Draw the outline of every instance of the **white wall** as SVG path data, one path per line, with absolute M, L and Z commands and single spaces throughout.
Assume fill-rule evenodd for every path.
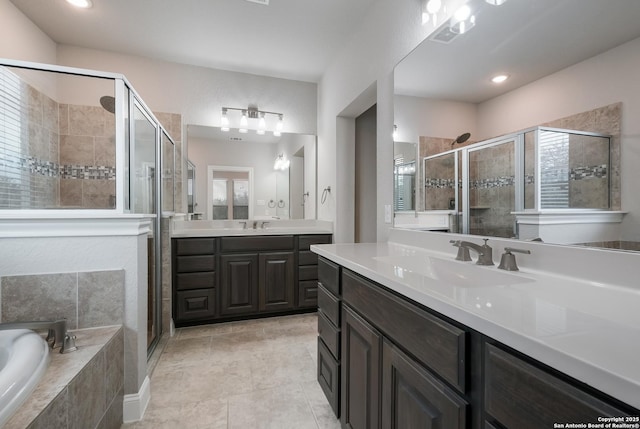
M 334 59 L 323 75 L 319 86 L 318 111 L 318 192 L 330 185 L 332 192 L 327 202 L 318 208 L 319 219 L 334 220 L 335 238 L 336 242 L 349 241 L 353 235 L 353 209 L 348 203 L 349 198 L 353 199 L 353 183 L 348 170 L 354 165 L 349 158 L 352 151 L 340 142 L 348 141 L 351 134 L 350 125 L 337 117 L 362 93 L 374 83 L 376 90 L 377 116 L 377 241 L 386 241 L 390 224 L 384 224 L 384 205 L 392 205 L 392 166 L 393 152 L 391 135 L 393 130 L 393 67 L 422 41 L 434 29 L 431 22 L 423 26 L 421 22 L 421 2 L 416 0 L 382 1 L 377 2 L 367 11 L 362 24 L 354 36 Z M 450 11 L 455 10 L 462 0 L 448 0 L 443 2 Z M 355 117 L 372 105 L 370 104 L 351 117 Z M 346 194 L 343 198 L 340 193 Z
M 6 58 L 24 61 L 41 62 L 55 64 L 57 59 L 56 54 L 56 43 L 52 40 L 31 21 L 27 18 L 8 0 L 0 0 L 0 58 Z
M 567 116 L 622 101 L 621 142 L 621 176 L 622 182 L 621 197 L 623 210 L 631 212 L 623 218 L 621 240 L 640 240 L 640 196 L 637 189 L 640 178 L 640 83 L 638 72 L 640 68 L 640 37 L 611 50 L 546 77 L 521 88 L 495 98 L 479 105 L 477 123 L 479 137 L 483 139 L 515 131 Z
M 82 48 L 65 45 L 60 45 L 57 50 L 58 62 L 62 65 L 113 72 L 124 74 L 147 104 L 152 110 L 173 113 L 183 114 L 183 124 L 220 126 L 221 107 L 246 107 L 251 103 L 264 110 L 284 113 L 284 132 L 311 134 L 316 134 L 316 103 L 317 85 L 312 83 L 273 78 L 242 73 L 185 65 L 135 56 Z
M 398 127 L 398 136 L 397 141 L 404 142 L 419 143 L 419 136 L 425 136 L 438 137 L 454 139 L 465 131 L 471 133 L 472 139 L 476 141 L 477 108 L 476 104 L 442 100 L 436 100 L 418 97 L 394 95 L 394 104 L 395 123 Z

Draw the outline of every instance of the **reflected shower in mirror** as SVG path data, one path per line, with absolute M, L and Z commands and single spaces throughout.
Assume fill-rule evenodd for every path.
M 414 211 L 416 207 L 415 191 L 416 185 L 416 143 L 394 142 L 394 212 L 410 211 Z
M 474 28 L 443 43 L 439 36 L 450 26 L 447 21 L 397 65 L 394 72 L 394 122 L 400 131 L 399 140 L 419 142 L 417 201 L 416 222 L 426 229 L 444 229 L 482 235 L 530 239 L 539 237 L 548 243 L 598 246 L 613 249 L 640 250 L 640 200 L 633 195 L 633 183 L 640 182 L 640 152 L 634 149 L 640 146 L 640 122 L 632 115 L 640 110 L 640 89 L 635 72 L 640 58 L 640 1 L 608 2 L 576 0 L 513 0 L 496 7 L 487 7 L 485 2 L 470 2 L 477 20 Z M 498 73 L 509 77 L 498 85 L 490 80 Z M 606 22 L 616 22 L 615 29 Z
M 188 155 L 196 170 L 206 172 L 195 176 L 194 185 L 194 211 L 202 213 L 202 218 L 211 220 L 218 219 L 316 219 L 316 136 L 310 135 L 284 133 L 280 136 L 240 133 L 236 131 L 223 132 L 219 128 L 194 125 L 187 125 Z M 241 196 L 244 203 L 240 204 L 240 180 L 246 181 L 246 187 L 241 188 L 247 192 Z M 226 177 L 214 177 L 213 171 L 227 171 Z M 219 199 L 213 197 L 214 188 L 218 189 Z M 222 181 L 214 184 L 214 180 L 226 180 L 223 193 Z M 234 177 L 241 172 L 248 176 L 242 178 Z

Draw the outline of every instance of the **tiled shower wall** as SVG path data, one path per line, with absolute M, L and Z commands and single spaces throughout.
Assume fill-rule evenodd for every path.
M 0 321 L 5 322 L 36 320 L 50 320 L 67 319 L 67 327 L 71 330 L 123 324 L 124 306 L 124 270 L 8 276 L 0 277 L 0 306 L 1 310 Z
M 114 115 L 101 107 L 66 104 L 60 104 L 45 94 L 26 83 L 6 68 L 0 68 L 0 209 L 41 209 L 56 208 L 107 209 L 115 207 L 115 132 Z M 175 161 L 173 191 L 175 195 L 175 211 L 182 212 L 182 120 L 179 114 L 153 112 L 175 141 Z M 172 191 L 167 184 L 165 192 Z
M 61 167 L 60 188 L 60 207 L 65 208 L 87 208 L 104 209 L 115 208 L 115 116 L 101 107 L 60 104 L 58 110 L 59 114 L 60 140 L 59 162 Z
M 607 182 L 610 182 L 611 209 L 619 210 L 621 206 L 620 195 L 620 140 L 621 102 L 588 111 L 540 125 L 549 127 L 578 130 L 611 135 L 610 152 L 611 169 L 601 167 L 607 163 L 601 152 L 596 153 L 579 142 L 580 136 L 572 136 L 569 155 L 571 171 L 570 190 L 570 204 L 575 207 L 584 207 L 607 208 Z M 509 237 L 513 235 L 513 217 L 510 213 L 514 204 L 513 170 L 503 171 L 506 166 L 513 165 L 506 153 L 496 152 L 482 162 L 481 182 L 473 183 L 470 195 L 472 233 Z M 425 209 L 444 208 L 445 200 L 449 195 L 453 197 L 452 187 L 456 183 L 449 178 L 430 175 L 419 189 L 424 204 Z M 471 140 L 463 144 L 451 145 L 454 139 L 420 136 L 420 159 L 453 149 L 478 143 Z M 525 185 L 525 207 L 533 208 L 534 188 L 533 175 L 529 173 Z M 525 153 L 525 171 L 533 172 L 533 153 Z M 525 141 L 532 141 L 533 133 L 526 133 Z M 470 170 L 478 167 L 471 163 Z

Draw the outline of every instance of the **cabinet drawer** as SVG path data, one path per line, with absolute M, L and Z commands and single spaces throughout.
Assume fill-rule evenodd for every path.
M 393 339 L 421 362 L 458 388 L 461 392 L 465 392 L 465 380 L 467 361 L 465 344 L 467 332 L 386 291 L 382 287 L 370 282 L 347 270 L 343 270 L 342 276 L 343 294 L 342 299 L 348 304 L 355 308 L 372 324 L 388 337 Z
M 318 343 L 317 347 L 318 351 L 317 366 L 317 379 L 332 409 L 337 417 L 339 416 L 340 390 L 339 382 L 340 378 L 340 364 L 333 357 L 320 338 L 318 338 Z
M 223 237 L 220 239 L 221 243 L 221 251 L 231 252 L 234 251 L 261 251 L 284 250 L 293 250 L 294 246 L 294 236 L 259 236 L 237 237 Z
M 309 250 L 305 250 L 303 251 L 299 251 L 299 255 L 298 264 L 301 265 L 317 265 L 318 261 L 318 255 L 315 253 Z
M 306 281 L 299 281 L 298 286 L 298 307 L 317 307 L 318 303 L 318 285 L 317 280 L 310 280 Z
M 322 286 L 320 284 L 318 287 L 318 307 L 322 312 L 336 327 L 340 327 L 340 317 L 341 305 L 340 300 Z
M 176 283 L 175 288 L 178 290 L 199 289 L 212 288 L 216 286 L 215 281 L 215 272 L 196 272 L 194 273 L 184 273 L 176 274 Z
M 597 422 L 599 417 L 624 416 L 628 414 L 611 406 L 558 378 L 491 344 L 485 344 L 485 410 L 503 426 L 510 428 L 535 429 L 545 427 L 554 427 L 553 423 L 564 422 Z
M 176 306 L 176 319 L 179 321 L 184 321 L 214 317 L 216 313 L 215 308 L 215 289 L 211 288 L 212 289 L 206 289 L 182 291 L 178 291 L 176 294 L 177 301 Z
M 179 273 L 195 272 L 210 271 L 215 271 L 215 255 L 204 255 L 202 256 L 180 256 L 176 257 L 176 272 Z
M 176 254 L 177 256 L 212 254 L 215 253 L 215 239 L 211 238 L 182 238 L 180 239 L 174 239 Z
M 299 245 L 298 250 L 309 250 L 311 244 L 331 244 L 331 235 L 303 235 L 299 237 Z
M 324 258 L 320 257 L 318 260 L 318 280 L 323 286 L 336 295 L 340 296 L 341 292 L 340 281 L 340 266 Z
M 302 266 L 298 268 L 299 278 L 299 280 L 317 280 L 318 278 L 318 269 L 317 265 L 310 265 L 308 266 Z
M 329 350 L 336 359 L 340 359 L 340 330 L 336 328 L 322 312 L 318 312 L 318 336 L 322 339 Z

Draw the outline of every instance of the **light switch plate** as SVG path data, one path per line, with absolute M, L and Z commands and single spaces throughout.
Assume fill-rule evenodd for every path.
M 390 224 L 392 221 L 392 214 L 391 205 L 386 205 L 384 206 L 385 214 L 385 223 L 386 223 Z

